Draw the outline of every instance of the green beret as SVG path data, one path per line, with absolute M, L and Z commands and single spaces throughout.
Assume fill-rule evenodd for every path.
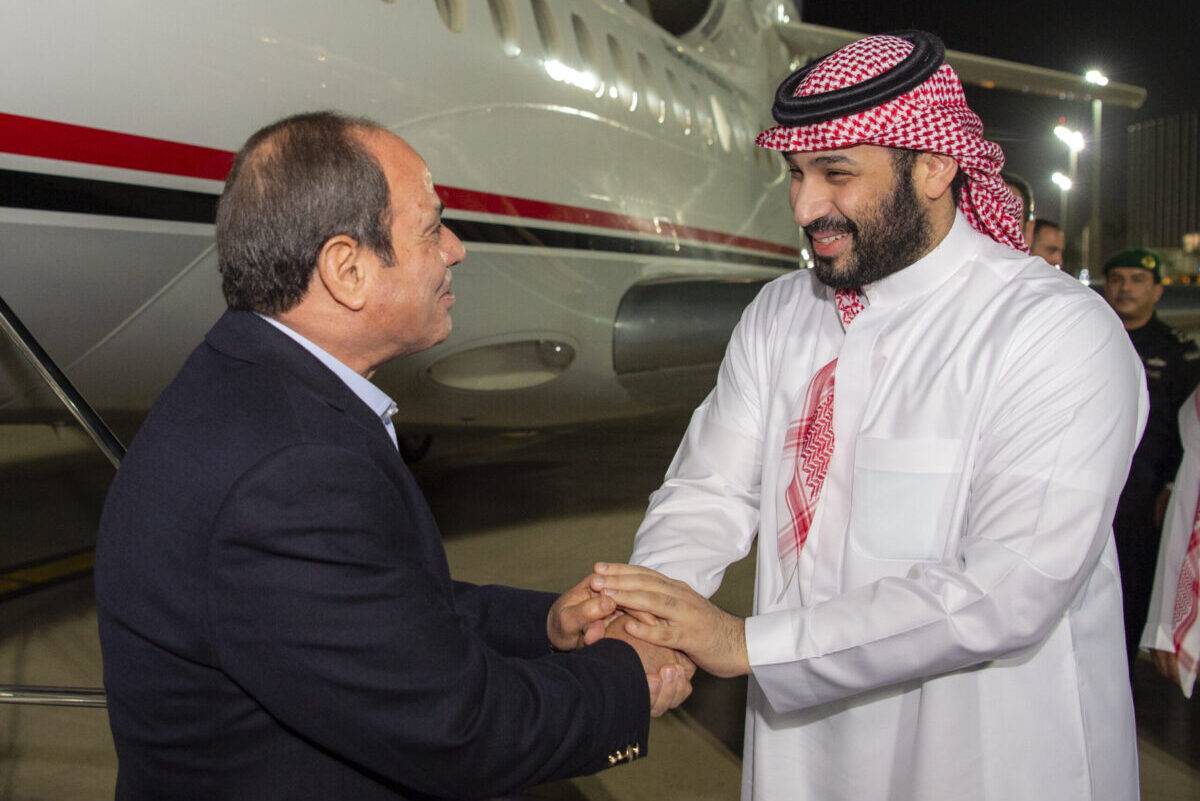
M 1144 269 L 1152 272 L 1156 283 L 1161 283 L 1162 277 L 1162 258 L 1154 252 L 1146 249 L 1129 249 L 1118 253 L 1108 259 L 1103 268 L 1106 275 L 1110 269 L 1126 267 Z

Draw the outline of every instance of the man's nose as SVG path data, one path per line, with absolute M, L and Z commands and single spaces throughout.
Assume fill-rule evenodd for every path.
M 444 241 L 443 253 L 448 267 L 454 266 L 462 262 L 466 254 L 465 246 L 455 233 L 447 226 L 443 226 Z
M 830 213 L 832 206 L 828 195 L 816 181 L 793 181 L 790 196 L 794 219 L 800 227 L 805 227 L 810 223 Z

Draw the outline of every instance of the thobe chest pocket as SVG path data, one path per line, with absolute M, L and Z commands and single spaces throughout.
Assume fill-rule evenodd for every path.
M 866 556 L 878 559 L 901 560 L 938 560 L 942 558 L 952 517 L 961 465 L 961 441 L 957 439 L 887 439 L 860 437 L 856 445 L 848 536 L 852 545 Z

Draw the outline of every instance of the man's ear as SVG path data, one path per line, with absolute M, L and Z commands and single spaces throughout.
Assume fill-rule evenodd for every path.
M 919 194 L 923 195 L 928 201 L 938 200 L 950 191 L 953 181 L 959 170 L 957 162 L 951 157 L 943 154 L 928 152 L 919 153 L 917 166 L 914 172 L 914 183 Z
M 366 296 L 367 274 L 362 259 L 366 252 L 355 239 L 347 235 L 336 235 L 325 242 L 318 254 L 316 270 L 317 274 L 330 296 L 337 302 L 351 310 L 358 311 L 365 305 Z

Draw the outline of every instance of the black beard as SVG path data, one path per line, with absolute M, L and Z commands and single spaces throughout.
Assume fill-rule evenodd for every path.
M 843 217 L 823 217 L 805 226 L 805 231 L 819 230 L 824 233 L 841 232 L 851 234 L 853 241 L 846 258 L 844 270 L 835 271 L 833 260 L 814 254 L 814 273 L 821 282 L 835 289 L 857 289 L 875 282 L 912 264 L 928 251 L 931 229 L 927 214 L 919 205 L 910 175 L 897 176 L 896 185 L 892 192 L 883 198 L 873 212 L 869 210 L 858 223 Z

